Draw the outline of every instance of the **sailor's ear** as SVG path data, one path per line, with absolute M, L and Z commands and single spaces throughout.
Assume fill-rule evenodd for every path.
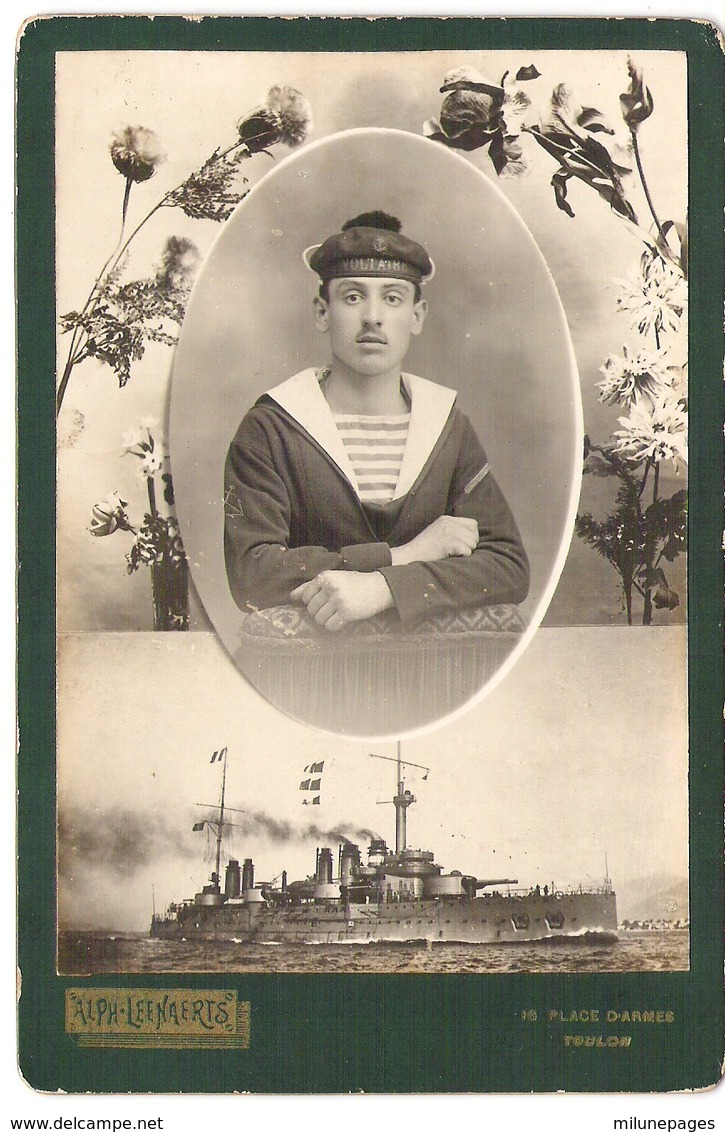
M 314 316 L 317 329 L 322 333 L 326 333 L 329 329 L 328 310 L 328 304 L 321 296 L 317 295 L 313 300 Z
M 428 305 L 425 299 L 420 299 L 414 306 L 414 319 L 411 331 L 412 335 L 419 335 L 423 328 L 428 309 Z

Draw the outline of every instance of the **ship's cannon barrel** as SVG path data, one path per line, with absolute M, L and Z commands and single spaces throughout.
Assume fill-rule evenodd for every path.
M 518 879 L 503 878 L 505 879 L 489 879 L 477 880 L 475 886 L 476 890 L 491 886 L 509 884 L 518 884 Z

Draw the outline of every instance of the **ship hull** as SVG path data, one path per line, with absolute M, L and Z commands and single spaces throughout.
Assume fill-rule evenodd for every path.
M 155 919 L 150 930 L 153 937 L 180 940 L 232 940 L 243 943 L 309 944 L 394 943 L 409 942 L 497 944 L 579 937 L 616 938 L 617 925 L 616 898 L 612 892 L 508 895 L 500 892 L 478 897 L 361 904 L 334 902 L 281 907 L 263 903 L 227 903 L 215 907 L 188 905 L 181 908 L 175 917 Z

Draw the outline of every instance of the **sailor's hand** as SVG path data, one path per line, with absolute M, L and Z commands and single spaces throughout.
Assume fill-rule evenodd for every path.
M 378 572 L 365 572 L 325 570 L 308 582 L 301 585 L 291 592 L 291 598 L 305 604 L 308 613 L 316 622 L 332 632 L 337 632 L 349 623 L 371 617 L 394 604 L 391 592 L 382 574 Z
M 402 565 L 417 561 L 438 561 L 449 557 L 470 556 L 476 548 L 479 538 L 478 524 L 475 519 L 457 516 L 444 515 L 437 519 L 405 545 L 391 549 L 392 565 Z

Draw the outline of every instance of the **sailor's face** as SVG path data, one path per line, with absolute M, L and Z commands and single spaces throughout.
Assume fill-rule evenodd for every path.
M 331 280 L 329 286 L 329 301 L 316 300 L 316 319 L 319 330 L 329 333 L 333 357 L 353 372 L 366 376 L 374 376 L 399 369 L 408 351 L 411 336 L 421 333 L 427 307 L 423 300 L 415 301 L 415 286 L 408 280 L 384 278 L 345 278 Z

